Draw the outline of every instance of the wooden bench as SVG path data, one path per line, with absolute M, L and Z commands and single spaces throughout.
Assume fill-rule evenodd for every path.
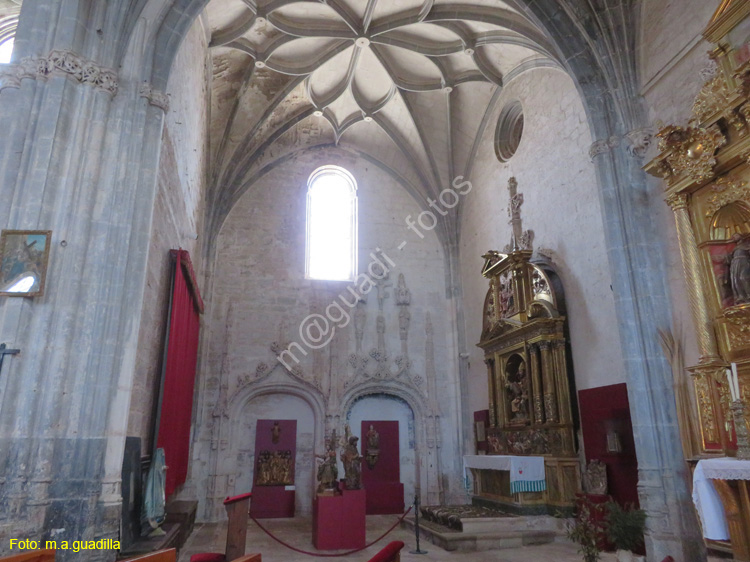
M 51 549 L 45 550 L 36 550 L 6 557 L 0 558 L 0 562 L 53 562 L 55 558 L 55 550 Z

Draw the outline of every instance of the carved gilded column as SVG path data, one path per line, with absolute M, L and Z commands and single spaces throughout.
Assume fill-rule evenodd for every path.
M 558 407 L 559 415 L 559 422 L 564 424 L 568 423 L 572 423 L 572 415 L 570 406 L 571 402 L 566 365 L 566 342 L 563 340 L 558 340 L 553 343 L 553 356 L 555 365 L 557 388 Z
M 529 348 L 530 369 L 532 382 L 532 386 L 534 419 L 535 423 L 540 424 L 544 423 L 544 410 L 542 394 L 542 385 L 539 361 L 539 349 L 537 345 L 531 345 Z
M 505 368 L 503 361 L 496 353 L 495 357 L 492 361 L 494 374 L 493 380 L 495 381 L 495 420 L 498 426 L 503 426 L 508 423 L 508 416 L 505 410 L 505 376 L 504 372 Z
M 487 366 L 488 374 L 489 404 L 489 423 L 491 427 L 497 427 L 497 419 L 495 401 L 495 392 L 496 394 L 494 375 L 494 360 L 490 359 L 484 361 Z
M 559 421 L 557 407 L 557 402 L 554 372 L 554 362 L 551 350 L 551 343 L 547 341 L 541 341 L 539 345 L 541 352 L 542 375 L 544 388 L 544 396 L 545 416 L 548 423 L 556 423 Z
M 700 363 L 704 364 L 719 360 L 715 334 L 702 281 L 700 266 L 700 257 L 687 205 L 687 194 L 674 194 L 665 199 L 674 212 L 681 255 L 688 291 L 688 296 L 695 323 L 700 354 Z

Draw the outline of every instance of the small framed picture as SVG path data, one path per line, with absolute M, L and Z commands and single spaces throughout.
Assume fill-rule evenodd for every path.
M 51 235 L 51 231 L 19 230 L 3 230 L 0 234 L 0 296 L 11 296 L 34 297 L 43 295 L 48 260 Z

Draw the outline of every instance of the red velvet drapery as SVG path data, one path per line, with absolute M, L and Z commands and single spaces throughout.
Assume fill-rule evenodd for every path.
M 166 497 L 170 496 L 176 488 L 185 482 L 187 474 L 189 455 L 189 441 L 200 324 L 199 315 L 203 308 L 203 304 L 194 277 L 188 252 L 183 250 L 172 250 L 171 254 L 175 259 L 175 267 L 167 352 L 158 429 L 157 447 L 163 448 L 168 469 L 166 473 Z

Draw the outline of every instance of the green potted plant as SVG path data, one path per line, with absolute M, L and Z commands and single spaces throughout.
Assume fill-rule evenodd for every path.
M 578 552 L 583 555 L 584 562 L 597 562 L 600 557 L 600 551 L 599 542 L 602 531 L 601 525 L 592 519 L 590 508 L 585 502 L 579 505 L 575 520 L 568 525 L 567 534 L 568 539 L 578 544 L 579 548 Z
M 606 505 L 605 529 L 608 538 L 617 550 L 617 562 L 636 562 L 644 558 L 633 553 L 643 548 L 646 517 L 645 511 L 641 509 L 635 509 L 632 505 L 624 508 L 614 501 L 610 501 Z

